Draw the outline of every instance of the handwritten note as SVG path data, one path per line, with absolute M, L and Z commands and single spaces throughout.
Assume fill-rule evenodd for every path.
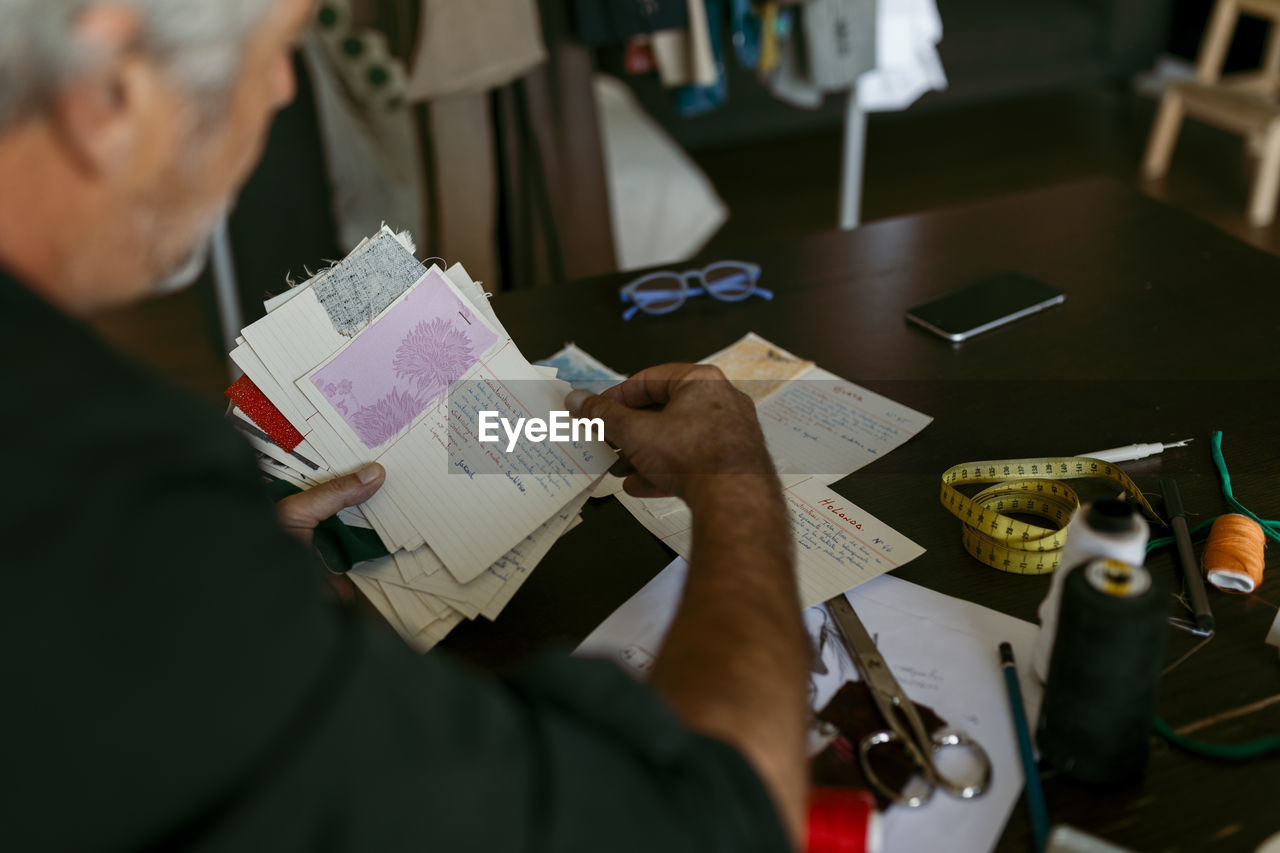
M 932 418 L 814 366 L 780 387 L 758 405 L 757 411 L 767 443 L 782 472 L 812 475 L 826 484 L 833 483 L 901 445 L 929 424 Z
M 851 502 L 846 500 L 813 477 L 783 476 L 783 493 L 787 506 L 795 548 L 797 576 L 802 602 L 806 606 L 813 605 L 904 564 L 924 553 L 924 549 Z M 621 493 L 617 497 L 646 528 L 684 558 L 690 557 L 692 542 L 692 516 L 686 507 L 658 518 L 644 508 L 644 500 Z

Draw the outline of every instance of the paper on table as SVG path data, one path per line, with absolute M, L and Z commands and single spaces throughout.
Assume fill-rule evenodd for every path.
M 810 475 L 829 485 L 899 446 L 928 425 L 932 418 L 844 379 L 790 353 L 752 332 L 702 362 L 719 366 L 729 379 L 756 402 L 758 417 L 778 472 Z
M 903 444 L 930 423 L 932 418 L 817 367 L 811 367 L 779 387 L 757 406 L 757 413 L 768 446 L 780 473 L 808 474 L 829 485 Z
M 569 383 L 572 388 L 598 393 L 621 382 L 626 377 L 608 367 L 570 341 L 558 352 L 535 363 L 557 368 L 559 378 Z
M 1022 788 L 1023 776 L 997 650 L 1000 642 L 1011 642 L 1019 665 L 1019 676 L 1028 718 L 1036 720 L 1042 691 L 1029 666 L 1037 626 L 980 606 L 947 596 L 890 576 L 881 576 L 847 594 L 903 689 L 915 700 L 932 707 L 948 723 L 967 732 L 985 748 L 993 766 L 991 786 L 985 795 L 965 802 L 938 792 L 927 806 L 915 810 L 893 807 L 885 815 L 885 852 L 922 850 L 987 851 L 995 845 Z M 575 655 L 610 658 L 638 676 L 650 668 L 676 610 L 688 564 L 677 559 L 591 633 L 575 651 Z M 804 613 L 815 652 L 815 668 L 823 671 L 811 675 L 810 702 L 815 710 L 822 708 L 842 683 L 857 678 L 855 666 L 834 634 L 824 608 L 814 607 Z
M 904 564 L 924 553 L 924 549 L 811 477 L 783 476 L 782 481 L 795 546 L 797 575 L 802 605 L 811 606 Z M 658 518 L 643 510 L 643 500 L 619 492 L 618 498 L 644 526 L 682 557 L 689 558 L 692 542 L 692 516 L 687 508 Z
M 788 380 L 794 379 L 812 366 L 812 362 L 799 358 L 756 334 L 752 331 L 731 345 L 703 359 L 700 363 L 714 365 L 720 368 L 727 378 L 758 403 Z

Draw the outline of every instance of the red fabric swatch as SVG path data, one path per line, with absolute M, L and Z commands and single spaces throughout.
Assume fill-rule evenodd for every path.
M 243 375 L 223 393 L 257 426 L 264 432 L 278 445 L 286 451 L 293 451 L 305 438 L 283 415 L 247 375 Z

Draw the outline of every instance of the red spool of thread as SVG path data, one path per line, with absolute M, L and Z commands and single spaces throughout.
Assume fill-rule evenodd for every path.
M 807 853 L 878 853 L 881 847 L 882 831 L 879 814 L 876 810 L 874 797 L 866 790 L 825 787 L 813 787 L 810 792 L 808 819 L 808 832 Z

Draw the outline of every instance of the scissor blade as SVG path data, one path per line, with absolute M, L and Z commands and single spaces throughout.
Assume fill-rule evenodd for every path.
M 835 619 L 847 649 L 869 687 L 881 692 L 892 702 L 901 692 L 869 633 L 849 602 L 843 594 L 828 600 L 824 605 Z
M 862 622 L 845 596 L 841 594 L 826 601 L 825 605 L 831 614 L 836 620 L 847 642 L 850 653 L 856 657 L 876 650 L 874 642 Z

